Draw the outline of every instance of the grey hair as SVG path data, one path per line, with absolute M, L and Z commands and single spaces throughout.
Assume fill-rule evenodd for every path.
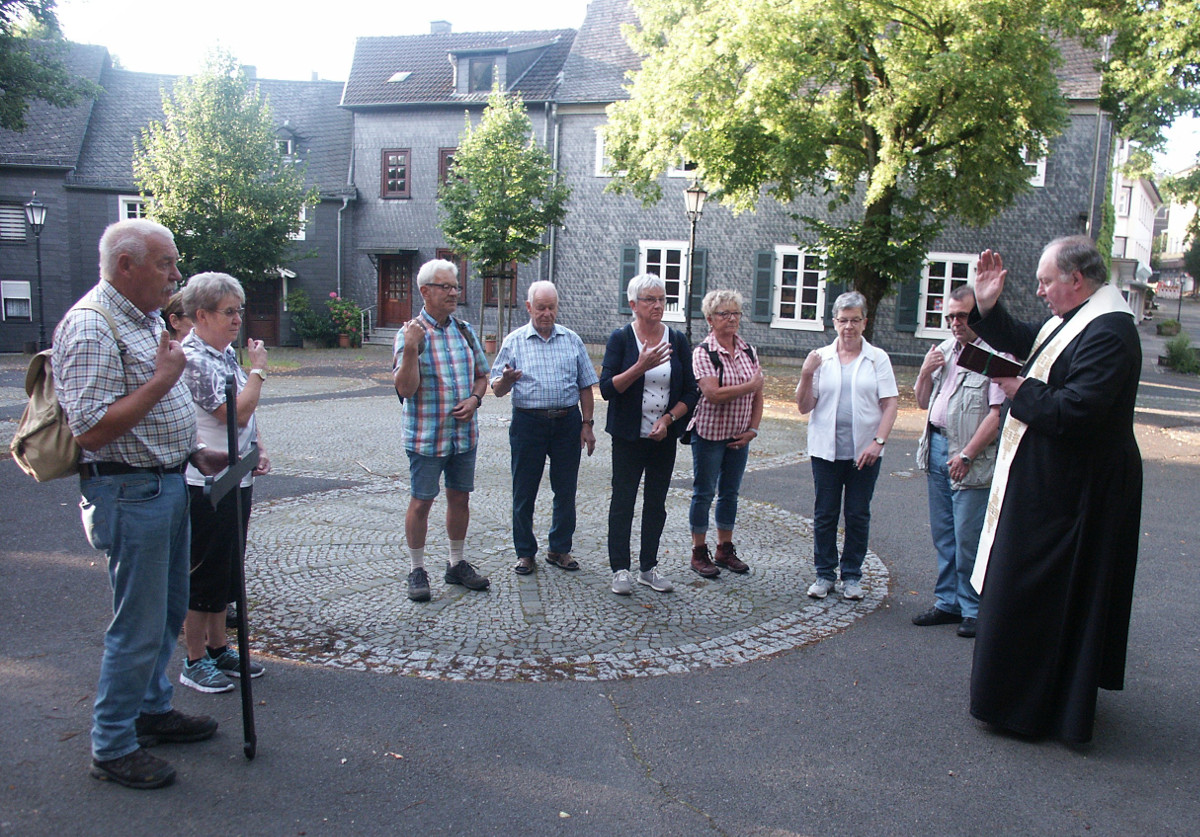
M 666 289 L 664 280 L 660 276 L 650 273 L 643 273 L 635 276 L 630 280 L 627 286 L 627 300 L 631 303 L 645 291 L 654 288 L 660 290 L 665 294 Z
M 110 282 L 116 271 L 119 258 L 123 255 L 128 255 L 139 265 L 144 259 L 148 251 L 146 239 L 153 235 L 160 235 L 174 243 L 173 233 L 166 227 L 146 219 L 126 219 L 109 225 L 103 233 L 99 243 L 99 268 L 101 277 Z
M 949 292 L 949 299 L 956 301 L 971 301 L 973 304 L 975 296 L 973 287 L 969 285 L 959 285 Z
M 206 272 L 191 277 L 187 282 L 182 293 L 183 311 L 189 317 L 195 319 L 198 310 L 214 310 L 221 300 L 230 295 L 236 296 L 242 305 L 245 301 L 245 293 L 238 280 L 226 273 Z
M 864 296 L 858 291 L 848 291 L 838 296 L 834 301 L 832 310 L 835 318 L 840 311 L 850 308 L 856 308 L 861 309 L 865 318 L 866 306 L 866 301 Z
M 552 291 L 557 301 L 558 295 L 557 289 L 554 283 L 546 280 L 539 280 L 530 284 L 527 293 L 527 301 L 532 304 L 534 300 L 535 292 L 548 290 Z
M 1043 255 L 1055 247 L 1054 262 L 1062 277 L 1068 277 L 1077 270 L 1094 289 L 1107 283 L 1107 275 L 1103 259 L 1094 241 L 1086 235 L 1074 235 L 1054 239 L 1043 249 Z
M 702 301 L 701 308 L 703 315 L 706 319 L 711 316 L 719 305 L 727 303 L 735 303 L 738 311 L 742 310 L 744 303 L 744 296 L 736 290 L 722 289 L 707 292 Z
M 434 259 L 423 264 L 419 270 L 417 278 L 417 284 L 418 288 L 429 284 L 435 281 L 437 273 L 442 272 L 448 272 L 458 280 L 458 269 L 455 263 L 444 259 Z

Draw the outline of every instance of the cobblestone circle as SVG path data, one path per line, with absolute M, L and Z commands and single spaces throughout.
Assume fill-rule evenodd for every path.
M 357 397 L 358 382 L 348 379 L 272 376 L 268 400 L 257 411 L 276 476 L 327 478 L 331 488 L 254 505 L 247 554 L 247 585 L 255 647 L 278 657 L 344 668 L 454 680 L 600 680 L 657 675 L 743 663 L 823 639 L 846 628 L 881 603 L 888 588 L 888 570 L 874 553 L 864 562 L 865 601 L 849 602 L 834 594 L 819 602 L 804 594 L 813 579 L 811 521 L 767 504 L 741 500 L 734 543 L 752 571 L 705 581 L 689 569 L 688 488 L 671 488 L 658 570 L 676 583 L 674 592 L 661 595 L 637 583 L 632 597 L 613 596 L 606 547 L 611 450 L 607 434 L 599 432 L 595 456 L 583 458 L 580 475 L 578 525 L 573 552 L 582 570 L 568 573 L 540 561 L 533 576 L 515 576 L 511 529 L 511 477 L 507 436 L 510 402 L 489 397 L 480 415 L 481 435 L 466 552 L 481 574 L 491 577 L 491 589 L 481 593 L 442 583 L 446 551 L 442 499 L 435 502 L 425 554 L 434 599 L 422 604 L 407 600 L 403 518 L 407 502 L 407 460 L 399 441 L 400 409 L 394 396 L 376 389 Z M 803 460 L 803 434 L 792 417 L 767 415 L 751 453 L 750 469 L 772 468 Z M 551 500 L 548 479 L 544 479 L 535 514 L 535 531 L 544 547 Z M 681 446 L 674 477 L 691 479 L 691 452 Z M 604 403 L 597 397 L 597 427 L 603 427 Z M 635 553 L 640 510 L 634 524 Z

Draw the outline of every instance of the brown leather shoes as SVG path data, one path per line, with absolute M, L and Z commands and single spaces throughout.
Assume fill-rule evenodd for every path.
M 714 578 L 720 575 L 720 571 L 716 565 L 712 561 L 707 545 L 699 545 L 693 547 L 690 563 L 691 569 L 703 577 L 708 578 Z
M 717 566 L 727 569 L 735 573 L 742 574 L 748 572 L 749 568 L 746 564 L 737 557 L 736 550 L 732 542 L 718 544 L 714 561 Z

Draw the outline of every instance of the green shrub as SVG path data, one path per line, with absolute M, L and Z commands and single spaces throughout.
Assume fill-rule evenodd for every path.
M 328 313 L 319 313 L 312 309 L 307 293 L 300 288 L 287 294 L 287 305 L 292 317 L 292 330 L 303 339 L 330 342 L 337 336 L 337 330 L 332 318 Z
M 1185 333 L 1181 333 L 1169 341 L 1165 345 L 1166 350 L 1167 364 L 1176 371 L 1186 374 L 1200 374 L 1200 361 L 1195 350 L 1190 346 L 1190 337 Z

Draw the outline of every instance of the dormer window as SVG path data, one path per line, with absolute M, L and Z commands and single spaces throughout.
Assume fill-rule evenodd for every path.
M 294 154 L 294 141 L 291 137 L 284 139 L 277 139 L 277 147 L 280 155 L 286 158 L 291 158 Z
M 490 92 L 494 82 L 496 61 L 494 56 L 469 58 L 468 92 Z

